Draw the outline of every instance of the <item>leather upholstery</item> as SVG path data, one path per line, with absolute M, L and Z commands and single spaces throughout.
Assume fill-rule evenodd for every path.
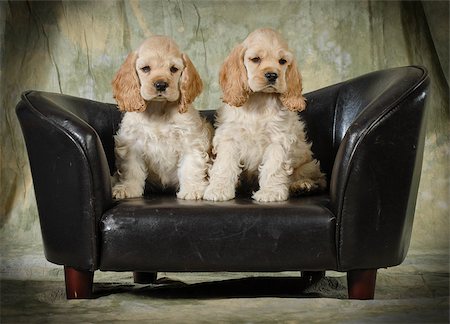
M 292 199 L 286 202 L 265 204 L 263 208 L 249 199 L 241 198 L 227 202 L 214 203 L 207 201 L 185 201 L 175 199 L 171 196 L 159 196 L 155 195 L 147 199 L 131 199 L 122 201 L 104 214 L 101 223 L 102 243 L 102 255 L 100 265 L 100 270 L 179 271 L 278 271 L 287 270 L 336 268 L 336 262 L 334 238 L 335 234 L 335 218 L 326 206 L 329 200 L 327 196 L 318 196 L 299 199 Z
M 409 246 L 422 161 L 425 133 L 425 99 L 428 91 L 429 79 L 425 69 L 418 67 L 408 67 L 371 73 L 313 93 L 308 96 L 309 107 L 304 117 L 308 126 L 308 133 L 313 142 L 313 150 L 320 161 L 325 172 L 331 176 L 330 183 L 331 208 L 337 219 L 337 241 L 339 270 L 378 268 L 383 263 L 385 267 L 399 264 L 405 257 Z M 328 109 L 328 114 L 321 114 L 328 130 L 326 138 L 320 137 L 319 113 L 318 108 Z M 328 146 L 333 149 L 333 169 L 328 169 L 331 164 L 329 158 L 322 150 Z M 329 101 L 334 101 L 334 110 L 329 111 Z M 308 115 L 314 106 L 314 115 Z
M 111 187 L 109 169 L 104 149 L 97 132 L 92 126 L 97 124 L 111 131 L 114 122 L 110 114 L 113 108 L 96 103 L 67 96 L 37 92 L 26 92 L 23 96 L 16 109 L 25 139 L 32 173 L 46 257 L 51 262 L 77 267 L 83 269 L 92 269 L 97 266 L 98 254 L 98 222 L 104 210 L 112 206 Z M 89 115 L 91 119 L 82 119 Z
M 347 270 L 387 267 L 402 263 L 409 245 L 422 161 L 425 125 L 425 101 L 428 91 L 429 79 L 426 70 L 420 67 L 404 67 L 375 72 L 307 94 L 308 109 L 300 114 L 306 123 L 308 137 L 313 143 L 312 148 L 329 180 L 329 190 L 318 196 L 292 198 L 286 202 L 271 204 L 258 204 L 245 197 L 223 203 L 179 201 L 169 193 L 141 198 L 113 202 L 109 174 L 114 172 L 113 136 L 121 120 L 121 115 L 113 105 L 57 94 L 34 91 L 24 93 L 16 108 L 27 147 L 35 189 L 46 256 L 49 261 L 83 270 L 184 271 L 224 271 Z M 201 112 L 212 122 L 214 111 Z

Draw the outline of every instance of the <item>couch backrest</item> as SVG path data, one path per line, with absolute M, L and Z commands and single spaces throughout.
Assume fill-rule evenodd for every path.
M 321 164 L 322 171 L 326 173 L 329 183 L 336 155 L 340 145 L 347 132 L 348 128 L 356 121 L 363 111 L 378 110 L 393 103 L 412 88 L 423 72 L 419 67 L 404 67 L 374 72 L 306 94 L 307 109 L 299 115 L 305 123 L 308 140 L 312 142 L 312 151 Z M 117 108 L 115 104 L 107 104 L 75 97 L 55 93 L 39 92 L 34 92 L 28 95 L 34 97 L 35 101 L 41 102 L 40 106 L 45 108 L 45 101 L 52 102 L 85 121 L 97 132 L 104 147 L 111 173 L 115 172 L 114 140 L 111 134 L 111 128 L 114 134 L 118 129 L 123 115 Z M 199 113 L 214 125 L 215 110 L 203 110 Z

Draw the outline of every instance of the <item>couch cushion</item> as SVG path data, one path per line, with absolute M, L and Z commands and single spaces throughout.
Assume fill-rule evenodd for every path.
M 100 226 L 102 236 L 101 241 L 100 269 L 118 271 L 271 271 L 336 269 L 335 218 L 327 207 L 329 200 L 327 196 L 316 196 L 293 198 L 286 202 L 261 204 L 248 199 L 237 199 L 226 202 L 188 201 L 179 200 L 172 196 L 162 195 L 144 198 L 123 200 L 103 215 Z

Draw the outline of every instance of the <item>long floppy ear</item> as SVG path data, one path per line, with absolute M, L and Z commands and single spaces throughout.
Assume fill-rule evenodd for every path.
M 280 97 L 281 101 L 285 107 L 292 111 L 302 111 L 305 109 L 306 105 L 305 99 L 302 95 L 302 81 L 301 76 L 298 70 L 295 60 L 294 59 L 290 66 L 288 66 L 286 73 L 286 83 L 287 89 Z
M 189 107 L 198 95 L 202 92 L 203 88 L 203 84 L 201 79 L 198 73 L 190 59 L 186 54 L 182 54 L 183 59 L 185 67 L 182 73 L 180 81 L 180 89 L 181 95 L 179 108 L 178 109 L 180 113 L 185 113 Z
M 137 52 L 131 52 L 116 74 L 112 82 L 113 90 L 113 96 L 117 102 L 118 106 L 121 111 L 144 111 L 146 108 L 146 104 L 140 93 L 140 82 L 135 68 L 137 56 Z
M 236 46 L 225 60 L 220 70 L 219 77 L 219 83 L 223 92 L 222 101 L 232 106 L 241 107 L 248 99 L 250 92 L 247 79 L 247 72 L 243 62 L 244 58 L 244 48 L 242 44 Z

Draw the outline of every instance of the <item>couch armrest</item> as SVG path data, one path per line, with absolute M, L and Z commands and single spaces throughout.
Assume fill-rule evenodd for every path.
M 32 173 L 46 257 L 51 262 L 85 270 L 94 270 L 97 265 L 97 250 L 98 242 L 97 231 L 98 221 L 103 211 L 112 205 L 110 174 L 108 163 L 102 143 L 95 129 L 87 123 L 81 112 L 87 113 L 85 108 L 79 110 L 70 108 L 76 98 L 62 95 L 31 91 L 23 94 L 22 99 L 15 108 L 24 135 Z M 113 136 L 113 125 L 105 126 L 102 132 L 109 132 Z M 82 105 L 88 106 L 90 101 L 84 100 L 77 104 Z
M 355 269 L 369 269 L 397 265 L 404 260 L 409 246 L 422 162 L 425 133 L 425 100 L 428 92 L 429 78 L 426 70 L 418 67 L 400 68 L 387 79 L 380 92 L 380 82 L 376 86 L 378 91 L 372 91 L 370 82 L 361 82 L 342 86 L 351 88 L 358 83 L 364 93 L 377 93 L 376 97 L 365 105 L 354 117 L 353 121 L 343 118 L 349 125 L 340 143 L 333 168 L 330 186 L 331 206 L 337 218 L 337 247 L 339 270 L 344 271 Z

